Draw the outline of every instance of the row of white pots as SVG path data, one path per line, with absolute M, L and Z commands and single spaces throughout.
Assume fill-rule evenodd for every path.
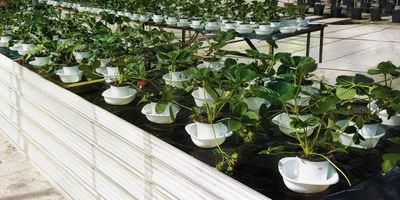
M 193 19 L 190 21 L 186 18 L 179 18 L 172 16 L 165 16 L 158 14 L 149 13 L 145 14 L 141 14 L 119 11 L 115 11 L 108 9 L 85 7 L 80 6 L 80 4 L 75 4 L 62 2 L 48 1 L 48 3 L 54 6 L 61 6 L 69 8 L 73 8 L 82 11 L 86 11 L 90 12 L 99 13 L 104 11 L 121 16 L 125 16 L 130 18 L 133 20 L 137 20 L 143 22 L 147 22 L 151 19 L 156 23 L 163 23 L 164 21 L 169 25 L 176 25 L 180 27 L 187 27 L 189 26 L 195 29 L 201 29 L 205 28 L 208 30 L 221 30 L 226 31 L 230 29 L 233 29 L 240 33 L 252 33 L 256 28 L 256 34 L 263 35 L 271 34 L 275 29 L 279 29 L 283 33 L 291 33 L 296 31 L 300 27 L 305 27 L 309 24 L 309 20 L 305 19 L 298 18 L 297 20 L 288 20 L 283 23 L 279 22 L 273 22 L 269 25 L 261 24 L 260 25 L 255 22 L 250 22 L 250 24 L 245 23 L 239 20 L 232 22 L 230 20 L 224 19 L 221 16 L 219 22 L 213 21 L 209 21 L 202 25 L 202 20 L 197 19 Z

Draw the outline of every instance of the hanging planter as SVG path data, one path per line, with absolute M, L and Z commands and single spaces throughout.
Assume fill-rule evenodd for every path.
M 278 164 L 278 169 L 283 178 L 285 186 L 294 192 L 303 193 L 316 193 L 321 192 L 325 190 L 331 185 L 335 184 L 339 181 L 339 177 L 337 172 L 335 168 L 327 161 L 316 162 L 310 161 L 296 157 L 288 157 L 280 160 Z

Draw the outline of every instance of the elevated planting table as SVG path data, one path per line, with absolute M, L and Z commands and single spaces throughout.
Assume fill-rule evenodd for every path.
M 256 132 L 255 143 L 237 146 L 234 136 L 230 138 L 221 146 L 228 153 L 236 151 L 242 155 L 233 174 L 227 175 L 218 171 L 213 167 L 220 159 L 209 149 L 200 149 L 193 144 L 183 127 L 190 122 L 188 118 L 189 113 L 182 111 L 177 117 L 176 123 L 169 125 L 159 125 L 151 123 L 140 112 L 142 105 L 137 105 L 138 96 L 134 102 L 124 106 L 112 106 L 105 103 L 101 94 L 108 86 L 102 83 L 93 84 L 68 90 L 57 85 L 33 71 L 13 61 L 11 52 L 2 51 L 8 56 L 0 55 L 0 134 L 6 135 L 31 161 L 64 195 L 68 199 L 192 199 L 230 199 L 234 200 L 249 199 L 319 199 L 329 194 L 342 191 L 349 188 L 343 178 L 324 192 L 310 195 L 294 193 L 286 188 L 278 171 L 277 162 L 286 155 L 272 156 L 258 155 L 258 152 L 277 142 L 287 142 L 291 139 L 284 136 L 273 126 L 269 126 L 262 132 Z M 387 133 L 373 150 L 349 149 L 349 153 L 336 155 L 333 160 L 348 176 L 353 184 L 359 183 L 381 173 L 381 155 L 388 152 L 400 152 L 400 146 L 386 139 L 399 135 L 399 127 L 387 128 Z M 189 103 L 193 100 L 187 96 L 181 96 Z

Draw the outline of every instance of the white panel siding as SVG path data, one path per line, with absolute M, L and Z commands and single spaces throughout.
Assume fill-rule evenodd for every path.
M 94 199 L 126 200 L 131 199 L 208 199 L 231 199 L 236 200 L 269 199 L 262 195 L 192 157 L 135 126 L 96 106 L 76 95 L 48 81 L 4 56 L 0 54 L 0 134 L 5 134 L 59 190 L 63 192 L 67 199 L 89 200 Z

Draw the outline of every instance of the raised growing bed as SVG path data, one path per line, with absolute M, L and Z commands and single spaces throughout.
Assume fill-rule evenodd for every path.
M 240 150 L 242 156 L 231 178 L 213 169 L 219 158 L 210 151 L 198 148 L 191 142 L 188 134 L 184 131 L 184 127 L 188 122 L 186 113 L 178 115 L 178 121 L 173 125 L 156 125 L 148 122 L 140 112 L 141 106 L 137 106 L 135 102 L 125 106 L 110 106 L 104 102 L 101 93 L 106 87 L 102 83 L 72 90 L 75 94 L 54 84 L 23 66 L 0 54 L 0 108 L 1 131 L 11 139 L 32 161 L 64 194 L 67 198 L 76 199 L 135 199 L 250 199 L 316 199 L 348 188 L 344 179 L 324 192 L 311 195 L 300 194 L 289 191 L 284 185 L 277 168 L 277 162 L 282 156 L 264 156 L 256 154 L 268 144 L 288 140 L 273 127 L 262 133 L 257 133 L 255 144 L 243 146 Z M 350 149 L 349 154 L 338 154 L 335 158 L 335 162 L 349 177 L 353 184 L 361 182 L 381 172 L 381 154 L 388 152 L 400 152 L 400 147 L 385 139 L 398 135 L 398 128 L 388 128 L 387 134 L 379 143 L 375 149 L 366 150 Z M 230 138 L 221 146 L 228 152 L 234 149 L 234 139 Z

